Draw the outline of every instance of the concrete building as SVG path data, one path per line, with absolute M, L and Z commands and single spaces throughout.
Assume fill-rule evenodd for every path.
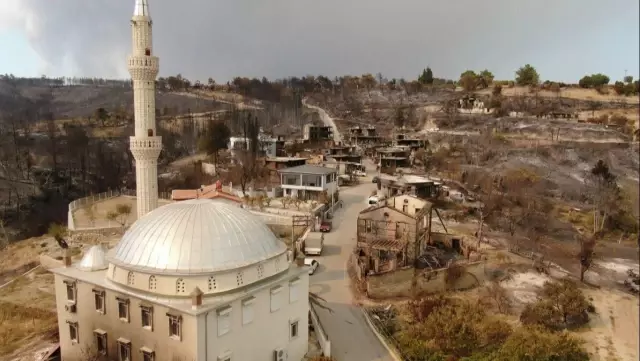
M 301 157 L 269 157 L 264 160 L 265 162 L 265 168 L 268 172 L 269 185 L 274 186 L 279 186 L 281 183 L 281 177 L 279 171 L 285 169 L 299 166 L 307 164 L 308 159 Z
M 406 147 L 410 148 L 413 151 L 425 148 L 426 144 L 426 140 L 417 138 L 404 134 L 397 134 L 395 139 L 395 143 L 397 146 Z
M 436 198 L 440 195 L 442 188 L 442 183 L 441 181 L 418 175 L 407 174 L 400 176 L 381 175 L 378 182 L 378 190 L 380 190 L 385 197 L 392 197 L 403 194 L 409 194 L 424 199 L 432 199 Z
M 274 137 L 263 136 L 260 141 L 262 149 L 266 157 L 282 157 L 286 156 L 285 143 L 284 137 L 280 136 Z
M 316 125 L 310 124 L 306 124 L 303 128 L 303 141 L 328 141 L 334 139 L 333 134 L 333 130 L 331 126 Z
M 155 82 L 159 69 L 159 58 L 153 55 L 152 32 L 152 21 L 150 15 L 147 0 L 137 0 L 131 22 L 132 32 L 132 54 L 128 58 L 128 68 L 133 82 L 135 131 L 134 136 L 130 138 L 130 151 L 135 159 L 137 207 L 138 219 L 158 207 L 157 161 L 162 148 L 162 139 L 157 135 L 155 113 L 156 108 L 155 101 Z
M 93 246 L 77 264 L 72 264 L 68 252 L 64 258 L 64 267 L 54 269 L 61 354 L 63 361 L 86 361 L 93 352 L 113 360 L 132 361 L 219 361 L 250 360 L 254 361 L 302 360 L 308 349 L 308 270 L 303 266 L 293 265 L 286 246 L 258 219 L 232 200 L 223 197 L 214 199 L 196 199 L 173 203 L 157 208 L 134 223 L 114 249 L 108 251 L 101 246 Z
M 431 227 L 432 207 L 430 202 L 408 195 L 404 195 L 387 199 L 380 204 L 367 208 L 360 213 L 357 222 L 357 249 L 362 269 L 366 273 L 371 272 L 376 273 L 394 270 L 403 267 L 413 265 L 428 240 Z
M 337 174 L 337 169 L 312 165 L 303 165 L 295 167 L 280 170 L 281 180 L 281 185 L 285 196 L 297 197 L 304 200 L 314 199 L 318 199 L 323 192 L 329 197 L 333 194 L 338 191 Z
M 378 136 L 377 131 L 375 127 L 364 127 L 356 126 L 348 129 L 348 138 L 351 143 L 360 145 L 371 144 L 376 144 L 380 140 L 380 136 Z

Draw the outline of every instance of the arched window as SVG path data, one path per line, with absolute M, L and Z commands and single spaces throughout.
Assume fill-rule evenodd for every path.
M 127 276 L 127 284 L 129 285 L 133 285 L 135 280 L 134 277 L 134 273 L 130 271 Z
M 185 291 L 185 284 L 184 280 L 180 278 L 176 282 L 176 292 L 179 293 L 184 293 Z
M 149 282 L 148 286 L 149 290 L 155 290 L 156 288 L 156 277 L 152 275 L 152 276 L 149 277 Z
M 217 285 L 216 280 L 213 276 L 210 276 L 208 279 L 208 290 L 210 291 L 215 290 L 217 289 Z
M 151 54 L 151 50 L 148 48 L 145 49 L 145 54 L 146 56 L 150 56 Z

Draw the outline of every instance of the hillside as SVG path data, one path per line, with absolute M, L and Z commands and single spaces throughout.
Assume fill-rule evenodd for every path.
M 44 85 L 13 84 L 4 80 L 0 80 L 0 115 L 20 109 L 27 108 L 51 96 L 50 110 L 57 119 L 64 119 L 88 117 L 93 115 L 96 109 L 103 108 L 112 111 L 119 109 L 130 114 L 133 110 L 133 91 L 130 87 L 114 86 L 99 86 L 83 85 L 51 87 Z M 224 109 L 228 106 L 211 98 L 200 98 L 172 92 L 156 92 L 156 106 L 159 110 L 173 114 L 179 114 L 186 113 L 189 109 L 193 112 L 204 112 Z

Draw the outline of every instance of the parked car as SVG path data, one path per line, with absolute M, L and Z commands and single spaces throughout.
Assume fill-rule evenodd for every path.
M 323 232 L 330 232 L 332 228 L 332 223 L 329 221 L 323 221 L 320 226 L 320 231 Z
M 363 171 L 361 170 L 355 170 L 354 169 L 353 174 L 359 177 L 365 177 L 366 175 L 367 174 Z
M 305 258 L 304 262 L 305 266 L 307 266 L 309 267 L 308 274 L 310 275 L 314 274 L 319 265 L 319 262 L 314 259 L 309 258 Z

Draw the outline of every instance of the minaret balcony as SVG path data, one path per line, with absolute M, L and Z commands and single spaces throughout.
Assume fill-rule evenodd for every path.
M 157 159 L 162 149 L 162 137 L 157 136 L 149 137 L 137 137 L 133 136 L 135 137 L 130 137 L 130 149 L 132 153 L 136 159 Z
M 158 57 L 154 56 L 148 56 L 145 55 L 141 56 L 128 56 L 128 65 L 129 71 L 133 80 L 137 79 L 142 80 L 155 79 L 158 73 L 159 69 L 159 61 Z

